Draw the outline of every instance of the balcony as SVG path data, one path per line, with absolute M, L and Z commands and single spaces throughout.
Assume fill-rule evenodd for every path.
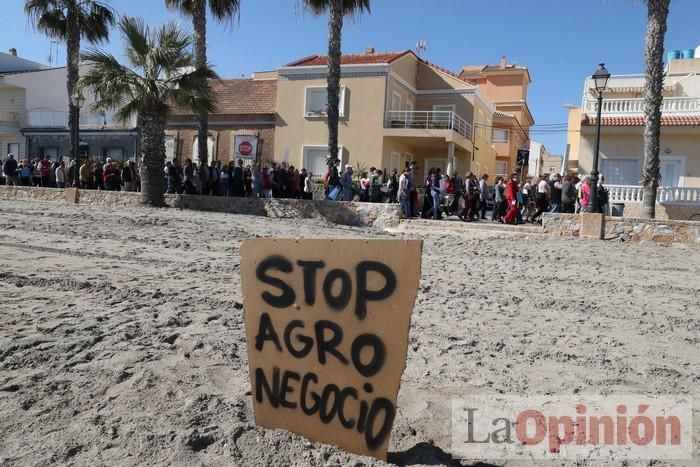
M 470 124 L 454 112 L 448 111 L 389 111 L 385 113 L 384 124 L 384 128 L 391 129 L 416 129 L 439 130 L 453 130 L 468 140 L 471 139 L 472 128 Z
M 700 205 L 700 188 L 682 187 L 658 187 L 657 192 L 657 203 L 680 204 L 689 204 Z M 636 185 L 604 185 L 609 190 L 609 203 L 641 203 L 643 199 L 643 187 Z
M 644 99 L 640 98 L 604 98 L 602 104 L 602 115 L 617 116 L 640 115 L 644 113 Z M 663 115 L 684 115 L 696 113 L 700 113 L 700 98 L 692 97 L 663 97 L 661 110 Z M 583 113 L 593 116 L 597 111 L 597 100 L 585 99 Z
M 65 128 L 68 126 L 69 112 L 61 111 L 43 110 L 29 111 L 29 127 Z M 95 126 L 97 127 L 114 124 L 111 118 L 107 118 L 103 115 L 97 115 L 85 112 L 81 112 L 80 117 L 80 126 Z

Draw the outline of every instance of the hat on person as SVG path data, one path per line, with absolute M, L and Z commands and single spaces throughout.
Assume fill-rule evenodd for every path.
M 346 169 L 351 168 L 352 168 L 352 165 L 350 164 L 346 164 L 345 167 Z

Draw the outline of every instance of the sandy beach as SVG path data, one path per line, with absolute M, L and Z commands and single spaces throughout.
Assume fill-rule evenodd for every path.
M 238 247 L 246 237 L 424 238 L 421 282 L 412 319 L 407 359 L 389 451 L 389 462 L 404 465 L 474 465 L 478 460 L 454 459 L 451 453 L 450 404 L 451 398 L 477 394 L 669 394 L 700 395 L 700 253 L 697 249 L 513 235 L 496 231 L 418 230 L 389 233 L 334 225 L 310 219 L 287 220 L 168 209 L 116 209 L 0 199 L 0 465 L 146 465 L 269 466 L 385 465 L 378 461 L 348 454 L 281 431 L 264 430 L 254 426 L 243 326 Z M 694 413 L 694 452 L 700 448 L 700 418 Z M 522 461 L 492 461 L 496 465 L 533 465 Z M 566 465 L 598 465 L 584 461 Z

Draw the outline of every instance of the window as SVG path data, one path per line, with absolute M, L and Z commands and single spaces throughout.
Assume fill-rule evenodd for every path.
M 400 159 L 400 154 L 395 152 L 392 152 L 390 158 L 390 171 L 394 169 L 399 169 Z
M 8 154 L 12 154 L 14 155 L 16 160 L 17 160 L 19 156 L 20 144 L 18 143 L 8 143 L 7 148 L 7 152 Z
M 59 148 L 57 147 L 45 147 L 41 149 L 42 156 L 49 156 L 50 160 L 57 160 L 58 156 Z
M 510 138 L 510 132 L 508 129 L 498 128 L 492 128 L 492 142 L 496 143 L 509 142 Z
M 105 156 L 113 160 L 123 160 L 124 156 L 124 149 L 120 147 L 118 148 L 107 148 L 105 152 Z
M 635 159 L 601 159 L 601 171 L 605 178 L 605 183 L 612 185 L 638 185 L 641 175 L 639 167 L 639 161 Z
M 392 112 L 396 112 L 401 111 L 401 95 L 394 91 L 392 93 L 391 106 L 391 110 Z
M 208 159 L 209 162 L 213 160 L 215 155 L 214 152 L 214 138 L 211 136 L 209 136 L 207 145 Z M 194 139 L 191 159 L 194 163 L 198 161 L 198 137 L 195 137 Z M 167 147 L 166 150 L 167 152 Z
M 507 162 L 503 161 L 496 161 L 495 164 L 495 176 L 503 176 L 503 177 L 507 176 Z
M 165 157 L 166 161 L 170 161 L 173 162 L 175 158 L 175 138 L 172 136 L 165 136 Z
M 302 168 L 305 168 L 313 174 L 314 178 L 324 176 L 328 169 L 327 161 L 328 147 L 304 147 L 303 152 Z
M 327 115 L 327 87 L 306 87 L 304 117 L 319 117 Z M 345 100 L 345 86 L 341 86 L 339 101 L 339 116 L 344 118 Z
M 455 105 L 451 104 L 449 105 L 433 105 L 433 112 L 435 112 L 433 116 L 433 121 L 444 125 L 448 124 L 452 121 L 452 116 L 448 112 L 455 112 Z

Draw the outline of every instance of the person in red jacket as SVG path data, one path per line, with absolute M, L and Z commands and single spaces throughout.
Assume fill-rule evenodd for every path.
M 509 224 L 516 224 L 518 208 L 517 203 L 517 194 L 519 186 L 519 173 L 513 173 L 510 180 L 507 185 L 505 195 L 509 210 L 503 219 L 504 223 Z

